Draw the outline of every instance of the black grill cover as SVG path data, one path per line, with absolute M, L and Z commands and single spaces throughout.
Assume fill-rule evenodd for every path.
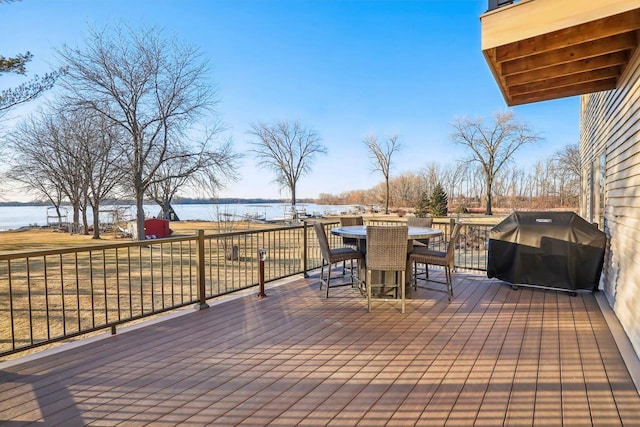
M 596 227 L 572 212 L 514 212 L 490 230 L 488 251 L 487 274 L 489 278 L 494 277 L 513 284 L 529 284 L 575 291 L 581 289 L 593 291 L 597 288 L 603 264 L 606 239 L 605 234 Z

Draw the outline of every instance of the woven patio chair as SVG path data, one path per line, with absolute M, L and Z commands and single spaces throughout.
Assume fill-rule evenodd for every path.
M 336 263 L 350 261 L 351 267 L 350 283 L 341 283 L 332 287 L 348 285 L 352 285 L 356 282 L 360 282 L 359 278 L 353 274 L 358 270 L 353 268 L 353 261 L 363 261 L 364 258 L 362 253 L 355 249 L 347 247 L 344 247 L 331 249 L 329 243 L 325 230 L 321 222 L 315 222 L 314 227 L 318 240 L 322 255 L 322 260 L 320 276 L 320 288 L 322 291 L 322 286 L 326 285 L 326 298 L 328 298 L 331 278 L 331 266 Z M 325 281 L 324 274 L 324 270 L 325 262 L 328 266 L 327 276 Z
M 366 255 L 366 282 L 368 306 L 368 311 L 371 312 L 373 294 L 375 289 L 377 295 L 387 295 L 391 290 L 395 291 L 395 300 L 400 296 L 402 314 L 405 312 L 405 285 L 407 261 L 408 226 L 367 226 Z M 372 282 L 372 271 L 394 272 L 395 283 L 376 283 Z M 380 274 L 382 282 L 386 279 L 386 274 Z
M 364 225 L 364 220 L 362 216 L 341 216 L 340 219 L 340 226 L 355 226 Z M 355 248 L 353 249 L 358 249 L 358 239 L 346 237 L 342 237 L 343 245 Z M 346 262 L 343 262 L 343 275 L 346 275 Z M 350 273 L 353 274 L 353 272 Z
M 340 226 L 353 226 L 364 225 L 364 220 L 362 216 L 341 216 L 340 219 Z M 345 245 L 357 247 L 358 243 L 358 239 L 343 237 L 343 244 Z
M 407 225 L 410 227 L 424 227 L 428 228 L 432 227 L 433 221 L 433 217 L 407 217 Z M 428 248 L 429 244 L 429 239 L 413 239 L 412 242 L 413 247 L 424 247 Z M 413 275 L 418 274 L 423 276 L 428 279 L 429 273 L 428 269 L 426 265 L 418 271 L 418 266 L 414 264 Z
M 447 293 L 449 302 L 453 296 L 451 271 L 454 263 L 454 255 L 455 245 L 459 236 L 462 227 L 462 223 L 456 223 L 448 243 L 446 252 L 431 250 L 426 247 L 416 247 L 409 255 L 409 260 L 413 267 L 414 274 L 412 276 L 412 280 L 414 289 L 420 288 Z M 438 265 L 444 267 L 445 273 L 445 282 L 431 279 L 427 276 L 426 278 L 419 277 L 417 270 L 417 264 L 424 264 L 427 270 L 429 265 Z M 446 290 L 439 288 L 429 287 L 425 285 L 418 285 L 418 280 L 446 285 Z
M 431 228 L 433 223 L 433 217 L 407 217 L 407 227 L 420 227 Z M 414 247 L 419 246 L 428 246 L 429 243 L 429 239 L 414 239 L 413 242 Z

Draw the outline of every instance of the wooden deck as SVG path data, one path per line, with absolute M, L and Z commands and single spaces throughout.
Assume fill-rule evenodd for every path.
M 267 290 L 268 297 L 246 296 L 74 348 L 23 363 L 0 365 L 0 425 L 137 425 L 365 425 L 513 425 L 640 426 L 640 398 L 592 293 L 572 297 L 565 293 L 527 288 L 513 290 L 504 283 L 469 274 L 455 274 L 454 299 L 448 304 L 444 294 L 421 290 L 407 304 L 407 314 L 401 315 L 398 304 L 377 302 L 372 313 L 366 313 L 366 299 L 350 286 L 332 290 L 329 300 L 322 298 L 316 274 L 309 279 L 300 278 Z

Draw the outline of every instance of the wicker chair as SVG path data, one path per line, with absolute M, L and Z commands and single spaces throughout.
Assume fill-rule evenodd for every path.
M 364 225 L 364 221 L 362 216 L 344 216 L 340 218 L 340 226 L 353 226 Z M 343 237 L 343 244 L 345 245 L 357 247 L 358 243 L 358 239 Z
M 323 285 L 326 285 L 326 298 L 328 298 L 331 278 L 331 266 L 339 262 L 351 261 L 351 266 L 350 285 L 354 284 L 356 280 L 359 282 L 359 278 L 355 277 L 353 273 L 355 271 L 353 267 L 353 260 L 362 261 L 364 258 L 362 253 L 353 248 L 345 247 L 331 249 L 329 243 L 327 236 L 322 223 L 320 222 L 315 222 L 314 227 L 319 243 L 323 259 L 322 262 L 320 276 L 320 288 L 321 290 Z M 324 278 L 324 271 L 325 261 L 328 266 L 327 279 Z M 338 285 L 334 285 L 334 287 L 347 285 L 344 282 Z
M 416 247 L 409 255 L 409 260 L 413 267 L 414 274 L 412 278 L 414 289 L 421 288 L 447 293 L 450 302 L 453 296 L 451 271 L 453 267 L 455 245 L 460 233 L 462 227 L 462 223 L 456 223 L 452 232 L 450 239 L 448 243 L 446 252 L 431 250 L 425 247 Z M 426 270 L 429 264 L 443 266 L 445 271 L 445 280 L 444 282 L 426 278 L 419 277 L 417 270 L 417 264 L 425 264 Z M 422 280 L 426 282 L 432 282 L 446 285 L 446 290 L 426 286 L 422 285 L 418 285 L 418 280 Z
M 362 216 L 341 216 L 340 219 L 340 226 L 358 226 L 364 225 L 364 221 Z M 344 245 L 349 247 L 353 247 L 354 249 L 358 249 L 358 239 L 353 238 L 343 237 L 342 240 Z M 346 275 L 346 260 L 343 264 L 343 275 L 347 276 Z M 353 269 L 353 262 L 351 265 L 351 269 Z M 353 274 L 353 270 L 349 273 Z
M 407 225 L 410 227 L 424 227 L 428 228 L 432 227 L 433 223 L 433 217 L 407 217 Z M 413 274 L 416 275 L 421 275 L 428 279 L 429 274 L 428 269 L 426 265 L 418 271 L 418 265 L 414 263 Z M 429 239 L 413 239 L 412 242 L 413 247 L 424 247 L 428 248 L 429 244 Z
M 432 227 L 433 221 L 433 217 L 407 217 L 407 227 L 423 227 L 428 228 Z M 419 246 L 428 246 L 429 242 L 429 239 L 414 239 L 413 242 L 414 247 Z
M 405 283 L 407 260 L 407 250 L 408 230 L 408 226 L 367 226 L 366 257 L 366 282 L 368 306 L 368 311 L 371 312 L 372 296 L 375 288 L 385 294 L 391 290 L 396 290 L 396 299 L 398 298 L 398 289 L 401 302 L 401 312 L 405 313 Z M 394 272 L 396 280 L 394 285 L 385 283 L 375 284 L 372 281 L 372 270 L 386 272 Z

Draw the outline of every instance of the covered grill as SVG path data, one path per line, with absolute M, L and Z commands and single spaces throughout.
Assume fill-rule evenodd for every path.
M 579 290 L 596 291 L 603 265 L 606 237 L 598 228 L 572 212 L 514 212 L 490 230 L 488 253 L 487 274 L 489 278 L 495 277 L 515 285 L 522 284 L 534 285 L 574 291 Z

